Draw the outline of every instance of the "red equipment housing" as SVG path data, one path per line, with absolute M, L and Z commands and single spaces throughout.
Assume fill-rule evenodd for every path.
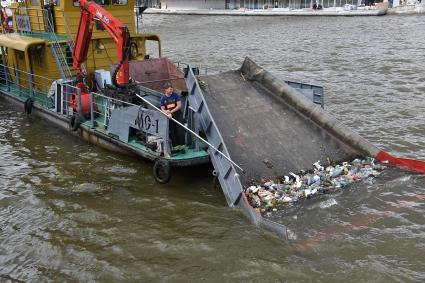
M 108 33 L 117 45 L 117 52 L 119 64 L 112 77 L 114 84 L 118 86 L 122 86 L 129 83 L 129 62 L 130 40 L 130 36 L 128 28 L 119 20 L 114 17 L 102 7 L 94 2 L 86 0 L 78 0 L 81 8 L 81 15 L 74 48 L 73 49 L 73 67 L 77 69 L 77 73 L 80 74 L 85 75 L 81 65 L 83 63 L 87 60 L 88 49 L 91 41 L 94 20 L 98 20 L 101 25 Z
M 97 20 L 108 33 L 117 45 L 118 64 L 112 76 L 112 81 L 115 86 L 122 87 L 129 84 L 129 63 L 130 41 L 130 36 L 128 28 L 119 20 L 114 17 L 102 7 L 94 2 L 86 0 L 79 0 L 79 4 L 81 9 L 81 15 L 72 55 L 73 57 L 73 66 L 77 71 L 77 76 L 81 78 L 87 75 L 81 65 L 87 60 L 88 50 L 91 41 L 94 21 Z M 81 82 L 76 85 L 81 89 L 81 109 L 84 115 L 90 113 L 90 96 L 87 85 Z M 71 105 L 76 112 L 78 108 L 77 93 L 71 99 Z

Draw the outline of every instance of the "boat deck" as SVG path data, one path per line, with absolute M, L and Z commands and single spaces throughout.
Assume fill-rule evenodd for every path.
M 204 157 L 209 154 L 204 150 L 198 151 L 194 150 L 196 149 L 186 147 L 183 151 L 175 153 L 171 156 L 171 160 L 182 160 L 196 158 L 200 157 Z M 98 117 L 94 120 L 96 121 L 94 130 L 103 134 L 108 135 L 108 133 L 104 125 L 104 117 Z M 127 144 L 137 150 L 150 151 L 145 145 L 135 138 L 131 138 Z M 81 125 L 87 128 L 92 128 L 91 120 L 87 120 Z

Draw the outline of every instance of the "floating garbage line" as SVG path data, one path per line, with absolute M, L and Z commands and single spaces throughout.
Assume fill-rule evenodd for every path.
M 313 164 L 313 168 L 307 171 L 303 171 L 297 174 L 291 172 L 287 175 L 274 181 L 268 181 L 261 184 L 254 184 L 248 187 L 244 190 L 250 205 L 262 215 L 283 210 L 289 206 L 297 204 L 300 200 L 311 198 L 318 195 L 324 194 L 341 189 L 353 183 L 361 181 L 371 177 L 378 177 L 383 171 L 387 169 L 386 162 L 379 162 L 371 157 L 364 159 L 355 159 L 351 162 L 344 162 L 340 164 L 335 164 L 331 162 L 325 167 L 321 165 L 319 161 Z

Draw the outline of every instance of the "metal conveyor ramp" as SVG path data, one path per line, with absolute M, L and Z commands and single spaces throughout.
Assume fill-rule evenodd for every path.
M 329 159 L 337 161 L 350 160 L 379 150 L 361 137 L 340 124 L 322 110 L 320 106 L 308 100 L 296 90 L 258 66 L 247 57 L 241 68 L 242 69 L 196 78 L 190 66 L 186 74 L 186 80 L 189 92 L 188 97 L 191 108 L 198 117 L 203 131 L 211 143 L 243 168 L 246 172 L 238 172 L 234 166 L 214 150 L 209 148 L 211 158 L 229 206 L 241 205 L 255 223 L 264 225 L 270 230 L 285 229 L 285 227 L 261 218 L 247 202 L 239 200 L 245 197 L 241 190 L 251 182 L 280 176 L 312 167 L 313 163 L 319 160 L 325 165 Z M 285 236 L 286 232 L 277 234 Z

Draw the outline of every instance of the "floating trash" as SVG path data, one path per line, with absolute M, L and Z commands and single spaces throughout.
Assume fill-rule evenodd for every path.
M 312 169 L 298 174 L 291 172 L 285 176 L 278 182 L 268 181 L 260 185 L 252 185 L 246 188 L 245 192 L 251 205 L 262 213 L 278 211 L 288 205 L 295 204 L 301 200 L 342 188 L 348 185 L 371 177 L 375 177 L 381 174 L 387 167 L 381 163 L 377 162 L 372 158 L 362 159 L 354 159 L 351 163 L 345 162 L 338 165 L 330 165 L 326 167 L 320 164 L 320 161 L 315 162 Z
M 336 200 L 334 198 L 330 198 L 332 199 L 329 199 L 320 203 L 319 206 L 321 209 L 325 209 L 338 204 Z

